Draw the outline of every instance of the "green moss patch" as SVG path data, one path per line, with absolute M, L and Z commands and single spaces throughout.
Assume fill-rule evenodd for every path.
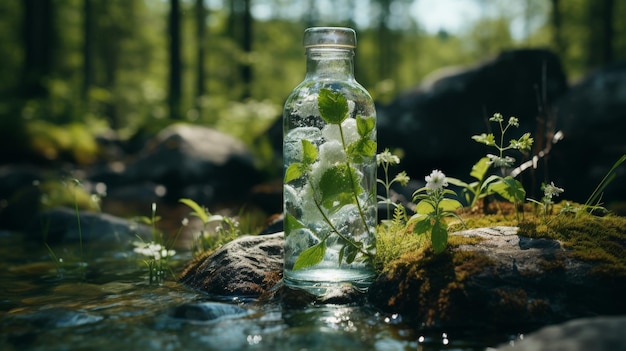
M 558 215 L 546 224 L 537 224 L 533 222 L 527 222 L 520 224 L 520 235 L 536 238 L 549 238 L 561 241 L 566 249 L 570 250 L 569 256 L 585 261 L 597 263 L 593 271 L 601 276 L 620 277 L 626 277 L 626 217 L 610 216 L 599 217 L 585 214 L 577 215 Z

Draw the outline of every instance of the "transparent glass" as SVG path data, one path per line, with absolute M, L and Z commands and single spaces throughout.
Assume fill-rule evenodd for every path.
M 285 248 L 284 281 L 288 286 L 306 289 L 314 293 L 323 293 L 327 287 L 348 283 L 360 289 L 367 289 L 374 276 L 371 259 L 375 252 L 375 231 L 377 220 L 376 179 L 376 113 L 372 97 L 354 78 L 353 62 L 356 34 L 349 28 L 320 27 L 306 29 L 304 37 L 307 67 L 305 79 L 292 92 L 285 103 L 283 117 Z

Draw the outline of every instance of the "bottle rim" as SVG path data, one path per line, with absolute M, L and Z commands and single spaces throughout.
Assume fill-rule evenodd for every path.
M 306 29 L 304 33 L 304 49 L 313 48 L 337 48 L 352 49 L 356 48 L 356 33 L 352 28 L 342 27 L 312 27 Z

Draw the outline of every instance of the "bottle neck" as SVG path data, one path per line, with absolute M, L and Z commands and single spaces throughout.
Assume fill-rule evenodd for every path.
M 354 79 L 354 66 L 353 61 L 354 53 L 353 49 L 337 48 L 327 48 L 313 47 L 307 49 L 306 54 L 307 58 L 306 71 L 306 79 L 315 78 Z

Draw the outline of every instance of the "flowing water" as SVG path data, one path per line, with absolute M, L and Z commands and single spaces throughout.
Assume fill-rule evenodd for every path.
M 225 301 L 191 290 L 178 283 L 172 274 L 159 284 L 150 284 L 147 267 L 132 249 L 106 249 L 84 246 L 81 260 L 79 246 L 62 244 L 48 249 L 41 243 L 25 242 L 19 234 L 0 231 L 0 350 L 300 350 L 483 350 L 502 343 L 515 336 L 465 330 L 425 330 L 402 320 L 401 315 L 384 314 L 369 306 L 337 305 L 323 305 L 304 308 L 287 308 L 279 304 L 260 305 L 253 301 L 232 299 Z M 178 252 L 169 263 L 175 273 L 191 258 L 191 253 Z M 213 312 L 204 313 L 205 308 Z

